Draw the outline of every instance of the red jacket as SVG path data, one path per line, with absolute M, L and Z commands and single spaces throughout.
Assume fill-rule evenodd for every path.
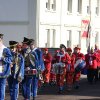
M 83 53 L 76 53 L 78 54 L 74 53 L 73 54 L 75 57 L 75 61 L 77 61 L 79 59 L 85 60 L 85 57 Z
M 55 58 L 53 58 L 55 62 L 53 63 L 63 62 L 61 63 L 66 63 L 66 54 L 64 54 L 60 52 L 59 52 L 53 57 Z
M 46 67 L 51 67 L 52 57 L 50 53 L 46 53 L 48 54 L 43 54 L 43 58 L 45 67 L 48 68 Z
M 91 53 L 93 54 L 86 54 L 85 57 L 86 63 L 86 67 L 89 69 L 97 69 L 97 57 L 96 53 Z
M 70 57 L 71 61 L 71 72 L 74 72 L 75 68 L 74 70 L 75 59 L 75 55 L 73 53 Z
M 100 69 L 100 50 L 96 51 L 96 55 L 97 65 Z

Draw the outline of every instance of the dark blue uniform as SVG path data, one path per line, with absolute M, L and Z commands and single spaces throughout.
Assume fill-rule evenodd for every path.
M 16 57 L 14 52 L 12 52 L 13 60 L 12 59 L 13 67 L 11 69 L 11 74 L 8 78 L 8 83 L 10 92 L 11 100 L 17 100 L 18 98 L 19 85 L 19 81 L 20 82 L 23 80 L 24 76 L 24 60 L 21 54 L 17 54 Z M 16 59 L 16 63 L 15 61 Z
M 4 100 L 5 96 L 5 90 L 6 82 L 6 78 L 9 76 L 10 72 L 10 65 L 12 57 L 10 50 L 4 46 L 1 51 L 1 48 L 0 51 L 0 100 Z
M 32 60 L 33 63 L 29 63 L 29 66 L 25 66 L 28 67 L 31 69 L 36 69 L 37 70 L 37 74 L 36 75 L 28 76 L 27 74 L 26 79 L 26 97 L 25 98 L 29 100 L 30 100 L 31 92 L 31 88 L 29 87 L 32 87 L 33 98 L 37 96 L 38 85 L 39 75 L 39 71 L 40 73 L 43 69 L 44 71 L 44 65 L 42 57 L 42 52 L 39 48 L 35 48 L 31 51 L 30 52 L 29 54 L 33 56 L 34 58 L 33 62 Z

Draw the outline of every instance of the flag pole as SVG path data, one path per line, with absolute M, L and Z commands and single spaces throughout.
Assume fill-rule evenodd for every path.
M 89 4 L 90 12 L 90 21 L 89 25 L 90 23 L 89 28 L 89 44 L 91 50 L 92 45 L 91 40 L 92 42 L 92 18 L 91 5 L 91 0 L 89 0 Z

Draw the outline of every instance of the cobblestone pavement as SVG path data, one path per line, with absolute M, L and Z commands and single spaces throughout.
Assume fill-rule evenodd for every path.
M 57 87 L 55 86 L 53 86 L 51 87 L 52 86 L 42 87 L 38 94 L 38 98 L 37 96 L 36 100 L 100 100 L 100 80 L 98 83 L 90 85 L 90 83 L 89 85 L 86 79 L 86 76 L 81 75 L 83 76 L 82 77 L 80 81 L 80 88 L 77 90 L 74 89 L 70 92 L 66 91 L 66 86 L 63 92 L 63 94 L 58 94 L 57 91 Z M 6 100 L 10 100 L 9 95 L 9 93 L 6 93 Z M 24 100 L 20 92 L 19 99 L 17 100 Z

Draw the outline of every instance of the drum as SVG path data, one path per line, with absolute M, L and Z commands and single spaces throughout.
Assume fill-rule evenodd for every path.
M 86 62 L 84 60 L 78 59 L 80 60 L 77 60 L 74 66 L 75 70 L 76 73 L 81 71 L 86 65 Z
M 29 69 L 31 70 L 26 70 L 25 73 L 25 75 L 36 75 L 37 74 L 37 70 L 35 69 Z
M 63 74 L 65 69 L 65 64 L 63 63 L 55 63 L 54 65 L 53 63 L 52 69 L 52 73 L 57 74 Z

